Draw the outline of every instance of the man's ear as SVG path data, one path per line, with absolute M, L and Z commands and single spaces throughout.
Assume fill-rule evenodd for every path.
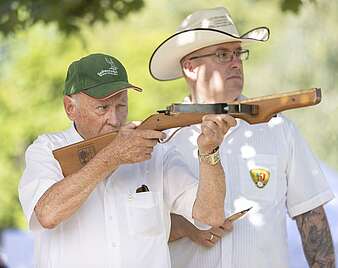
M 182 69 L 184 76 L 190 79 L 195 81 L 197 78 L 197 70 L 198 66 L 194 66 L 191 60 L 187 59 L 182 62 Z
M 71 121 L 74 121 L 76 116 L 76 100 L 73 98 L 69 96 L 65 95 L 64 98 L 64 108 L 66 113 L 68 117 Z

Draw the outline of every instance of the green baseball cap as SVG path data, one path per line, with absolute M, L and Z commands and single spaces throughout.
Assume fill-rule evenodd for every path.
M 131 88 L 141 92 L 142 89 L 133 85 L 128 82 L 128 78 L 126 70 L 120 61 L 113 57 L 108 55 L 96 53 L 97 54 L 91 54 L 71 63 L 68 69 L 65 82 L 64 95 L 70 95 L 82 92 L 92 97 L 99 99 L 104 99 L 123 90 Z

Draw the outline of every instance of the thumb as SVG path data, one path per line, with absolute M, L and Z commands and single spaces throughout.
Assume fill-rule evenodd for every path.
M 226 231 L 231 231 L 233 229 L 233 225 L 231 221 L 226 220 L 221 227 Z

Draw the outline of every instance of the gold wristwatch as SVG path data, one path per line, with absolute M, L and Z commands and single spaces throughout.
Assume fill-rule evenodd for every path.
M 219 147 L 216 147 L 211 153 L 207 154 L 200 154 L 199 150 L 198 153 L 199 160 L 205 162 L 210 165 L 216 165 L 220 160 Z

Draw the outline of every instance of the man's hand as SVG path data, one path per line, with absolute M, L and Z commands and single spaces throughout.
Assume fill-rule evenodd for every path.
M 171 214 L 171 219 L 172 223 L 170 237 L 169 241 L 174 241 L 183 237 L 187 237 L 194 242 L 205 247 L 211 247 L 215 245 L 221 238 L 232 230 L 233 226 L 230 221 L 225 221 L 221 226 L 217 227 L 213 227 L 208 230 L 201 230 L 197 228 L 185 218 L 179 215 Z
M 217 147 L 222 143 L 224 136 L 230 128 L 236 125 L 236 120 L 232 116 L 224 114 L 212 114 L 203 116 L 201 126 L 201 133 L 197 141 L 199 149 L 199 152 L 203 154 L 210 153 Z
M 152 130 L 143 130 L 135 129 L 136 125 L 137 124 L 131 123 L 122 127 L 119 131 L 117 135 L 114 139 L 105 149 L 110 155 L 116 161 L 118 165 L 125 164 L 141 162 L 150 159 L 155 145 L 156 145 L 159 139 L 165 138 L 165 134 L 163 132 Z
M 232 230 L 232 223 L 228 221 L 225 221 L 224 224 L 218 227 L 212 227 L 211 229 L 207 230 L 201 230 L 193 226 L 191 232 L 188 233 L 188 237 L 194 242 L 205 247 L 212 247 L 226 234 Z

